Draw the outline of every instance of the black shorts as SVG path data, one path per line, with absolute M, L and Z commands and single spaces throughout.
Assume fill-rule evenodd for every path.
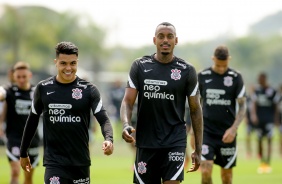
M 44 180 L 46 184 L 52 183 L 64 184 L 89 184 L 90 182 L 90 167 L 88 166 L 44 166 L 46 167 L 45 169 Z
M 6 154 L 8 158 L 9 162 L 15 161 L 16 162 L 20 160 L 20 146 L 18 145 L 13 145 L 13 143 L 8 143 L 7 145 Z M 39 147 L 31 147 L 33 148 L 29 148 L 28 153 L 30 161 L 31 164 L 33 168 L 34 168 L 39 165 L 39 159 L 40 161 L 39 152 Z
M 133 183 L 140 184 L 144 183 L 147 184 L 160 184 L 166 181 L 172 180 L 176 181 L 180 181 L 180 182 L 184 180 L 184 173 L 185 151 L 185 147 L 176 147 L 172 148 L 155 149 L 141 148 L 137 148 L 136 153 L 136 158 L 134 168 L 134 178 Z
M 272 122 L 259 122 L 257 128 L 257 132 L 258 138 L 267 137 L 271 138 L 272 136 L 273 138 L 274 123 Z
M 203 138 L 202 153 L 202 160 L 213 160 L 215 164 L 216 164 L 225 169 L 228 169 L 233 167 L 236 166 L 237 152 L 236 137 L 235 140 L 231 143 L 225 144 L 222 140 L 222 136 L 214 135 L 204 132 Z

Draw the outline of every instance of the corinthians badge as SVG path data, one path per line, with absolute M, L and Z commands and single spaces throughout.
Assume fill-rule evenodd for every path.
M 181 70 L 176 69 L 172 69 L 171 71 L 172 73 L 171 74 L 171 78 L 175 80 L 180 80 L 181 76 L 180 72 L 181 74 Z
M 225 76 L 227 77 L 224 77 L 224 85 L 228 87 L 229 87 L 233 85 L 233 78 L 229 76 Z
M 82 90 L 77 88 L 71 90 L 74 92 L 72 94 L 72 98 L 76 99 L 77 100 L 82 98 Z

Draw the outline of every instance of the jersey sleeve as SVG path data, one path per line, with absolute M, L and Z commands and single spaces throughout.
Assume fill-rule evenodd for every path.
M 236 92 L 237 98 L 241 98 L 245 96 L 246 96 L 246 92 L 245 87 L 242 76 L 241 74 L 238 74 L 238 86 L 236 90 Z
M 195 68 L 192 66 L 190 66 L 189 77 L 188 75 L 187 84 L 187 96 L 195 96 L 199 93 L 199 89 L 198 78 Z
M 129 88 L 133 88 L 138 90 L 138 64 L 136 60 L 132 65 L 128 76 L 127 87 Z
M 102 99 L 100 95 L 99 90 L 94 86 L 92 86 L 91 89 L 92 107 L 92 109 L 93 113 L 101 127 L 101 131 L 104 137 L 104 139 L 109 141 L 113 142 L 113 130 L 111 125 L 110 120 L 102 104 Z
M 90 91 L 91 89 L 91 106 L 94 117 L 95 115 L 95 114 L 99 112 L 104 110 L 104 109 L 101 96 L 99 91 L 96 86 L 92 85 Z
M 41 99 L 40 88 L 40 86 L 42 85 L 38 84 L 35 89 L 32 103 L 31 112 L 32 113 L 38 115 L 40 115 L 42 112 L 43 108 L 43 104 Z
M 26 158 L 28 155 L 27 151 L 34 136 L 37 130 L 38 125 L 40 116 L 41 112 L 42 114 L 43 105 L 41 99 L 39 87 L 41 85 L 37 85 L 37 86 L 34 92 L 34 96 L 33 98 L 31 110 L 26 123 L 23 134 L 20 149 L 20 157 Z

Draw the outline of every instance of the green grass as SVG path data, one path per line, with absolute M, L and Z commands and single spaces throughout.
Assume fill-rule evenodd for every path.
M 110 156 L 104 156 L 101 149 L 102 139 L 99 130 L 96 134 L 95 140 L 91 149 L 92 158 L 91 175 L 91 183 L 102 184 L 128 184 L 132 183 L 133 172 L 132 168 L 134 157 L 133 151 L 128 144 L 124 142 L 120 139 L 121 135 L 115 130 L 115 147 L 114 154 Z M 248 183 L 259 184 L 282 184 L 282 160 L 279 156 L 278 151 L 278 139 L 277 132 L 275 132 L 275 137 L 273 145 L 274 149 L 273 153 L 272 164 L 273 172 L 269 174 L 257 174 L 256 170 L 259 164 L 259 160 L 254 157 L 250 159 L 246 159 L 244 137 L 244 124 L 240 127 L 238 139 L 239 153 L 237 161 L 237 166 L 233 170 L 233 184 L 244 184 Z M 9 180 L 10 170 L 6 156 L 4 147 L 0 147 L 0 184 L 8 184 Z M 185 176 L 184 184 L 199 184 L 201 180 L 200 172 L 198 171 L 193 173 L 186 173 Z M 43 184 L 44 168 L 40 165 L 35 171 L 34 184 Z M 220 168 L 215 165 L 213 172 L 213 183 L 217 184 L 221 184 L 220 175 Z M 253 150 L 255 150 L 256 143 L 255 142 L 255 136 L 253 136 Z M 23 176 L 21 174 L 21 182 Z

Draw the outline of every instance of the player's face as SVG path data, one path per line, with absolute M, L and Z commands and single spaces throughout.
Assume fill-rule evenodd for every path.
M 29 89 L 30 85 L 30 80 L 32 75 L 30 71 L 27 69 L 18 69 L 14 71 L 13 76 L 14 81 L 18 87 L 20 89 L 25 90 Z
M 261 74 L 258 78 L 258 83 L 262 86 L 266 86 L 267 84 L 266 76 L 262 75 Z
M 223 74 L 227 71 L 228 67 L 229 59 L 225 60 L 219 60 L 215 57 L 213 57 L 213 63 L 214 61 L 212 68 L 213 71 L 217 73 L 222 75 Z
M 155 36 L 153 39 L 155 45 L 156 45 L 158 53 L 163 55 L 167 55 L 173 52 L 173 50 L 175 46 L 178 42 L 178 38 L 176 36 L 175 30 L 173 26 L 162 26 L 162 25 L 158 27 L 156 31 Z
M 72 82 L 76 79 L 77 65 L 78 61 L 78 57 L 74 54 L 69 55 L 65 54 L 59 54 L 59 55 L 54 61 L 54 62 L 56 65 L 58 73 L 56 78 L 59 82 L 64 83 L 68 83 Z

